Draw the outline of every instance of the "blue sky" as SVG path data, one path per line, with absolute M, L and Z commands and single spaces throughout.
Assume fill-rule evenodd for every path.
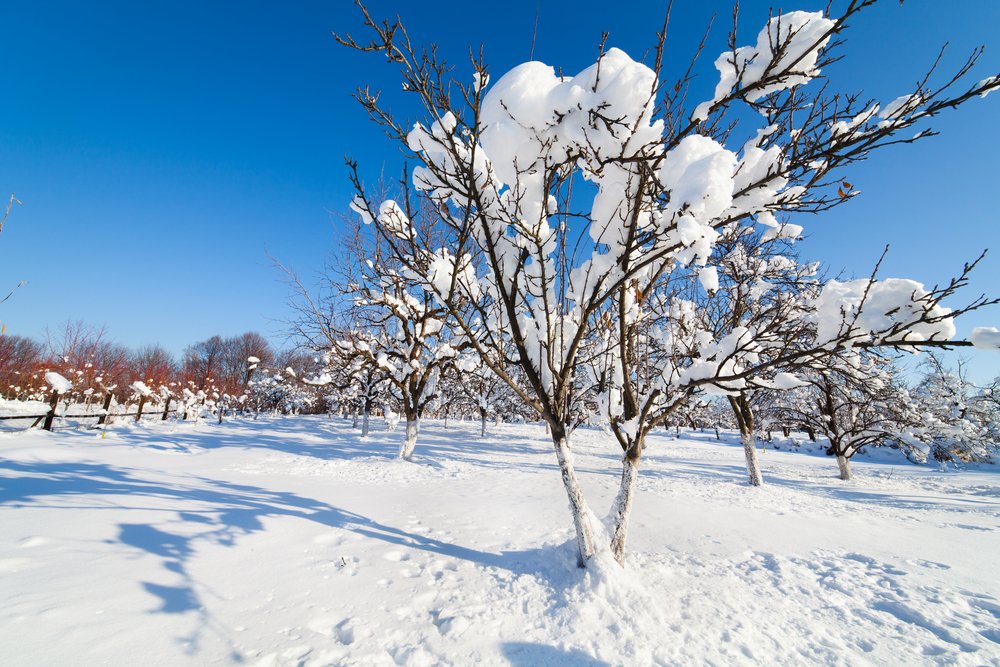
M 288 314 L 285 288 L 267 253 L 311 276 L 335 242 L 335 216 L 351 199 L 342 156 L 360 159 L 366 178 L 399 171 L 403 158 L 349 97 L 356 86 L 369 83 L 404 117 L 414 112 L 393 71 L 381 58 L 349 52 L 332 41 L 330 30 L 361 33 L 359 15 L 347 0 L 205 2 L 108 0 L 98 3 L 14 0 L 4 3 L 5 34 L 0 51 L 5 70 L 0 108 L 0 190 L 21 198 L 0 240 L 0 287 L 29 281 L 0 311 L 9 333 L 37 336 L 71 318 L 107 326 L 112 338 L 130 346 L 157 342 L 176 352 L 196 340 L 255 329 L 277 337 Z M 863 196 L 829 214 L 800 221 L 810 235 L 801 252 L 848 274 L 866 275 L 886 243 L 893 244 L 884 274 L 939 283 L 984 247 L 995 247 L 969 290 L 1000 292 L 1000 214 L 996 183 L 1000 178 L 1000 95 L 974 102 L 934 123 L 942 135 L 916 145 L 888 149 L 848 175 Z M 463 82 L 470 77 L 467 49 L 484 44 L 494 77 L 528 58 L 537 9 L 535 58 L 575 73 L 593 61 L 602 30 L 610 32 L 608 43 L 639 57 L 652 45 L 666 3 L 639 0 L 611 13 L 606 2 L 563 3 L 514 0 L 461 13 L 475 3 L 440 4 L 435 14 L 421 4 L 372 0 L 376 15 L 402 14 L 416 43 L 437 42 Z M 990 0 L 942 3 L 929 0 L 885 1 L 855 20 L 840 62 L 826 71 L 838 91 L 862 91 L 885 102 L 909 90 L 946 40 L 951 42 L 944 68 L 952 68 L 976 45 L 988 47 L 970 82 L 1000 71 L 1000 3 Z M 695 84 L 705 98 L 716 82 L 711 62 L 724 45 L 732 3 L 675 0 L 667 63 L 684 66 L 712 14 L 719 14 Z M 768 4 L 749 0 L 741 3 L 741 44 L 749 42 L 767 19 Z M 1000 308 L 969 317 L 961 332 L 973 325 L 1000 324 Z M 1000 372 L 993 355 L 978 355 L 974 364 L 980 376 Z M 784 9 L 821 9 L 825 3 L 804 0 Z

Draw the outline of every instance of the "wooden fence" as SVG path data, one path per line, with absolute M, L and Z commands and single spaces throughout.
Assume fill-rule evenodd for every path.
M 158 416 L 163 422 L 172 414 L 180 414 L 180 410 L 170 408 L 173 399 L 168 397 L 162 406 L 162 411 L 157 405 L 155 410 L 145 410 L 149 397 L 141 396 L 134 412 L 130 412 L 127 403 L 125 412 L 112 412 L 111 407 L 114 400 L 114 392 L 109 392 L 105 395 L 101 410 L 91 414 L 58 414 L 57 410 L 61 394 L 54 391 L 49 400 L 49 410 L 43 414 L 26 414 L 0 415 L 0 421 L 19 420 L 34 420 L 27 429 L 36 428 L 41 422 L 43 430 L 52 431 L 56 417 L 75 420 L 98 419 L 96 426 L 106 425 L 110 419 L 134 417 L 134 422 L 140 422 L 144 415 Z M 226 409 L 220 406 L 219 411 L 220 424 Z M 199 405 L 198 410 L 203 406 Z

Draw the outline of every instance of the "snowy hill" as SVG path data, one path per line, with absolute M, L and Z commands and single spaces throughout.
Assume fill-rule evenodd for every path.
M 1000 545 L 1000 477 L 990 469 L 942 473 L 926 467 L 857 461 L 855 481 L 841 482 L 831 458 L 769 450 L 761 454 L 766 486 L 747 487 L 741 448 L 706 437 L 653 436 L 642 467 L 628 570 L 605 563 L 578 571 L 564 489 L 542 426 L 497 426 L 482 440 L 476 424 L 425 424 L 413 464 L 394 459 L 404 433 L 376 430 L 363 442 L 346 421 L 298 417 L 201 425 L 161 423 L 110 430 L 0 434 L 0 663 L 8 666 L 127 664 L 374 665 L 919 664 L 1000 665 L 1000 580 L 996 575 Z M 600 431 L 579 431 L 573 438 L 580 474 L 595 509 L 609 508 L 621 469 L 614 446 Z

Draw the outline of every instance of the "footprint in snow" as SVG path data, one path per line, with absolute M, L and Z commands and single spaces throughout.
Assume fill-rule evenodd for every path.
M 307 623 L 307 627 L 314 632 L 335 640 L 344 645 L 348 645 L 354 642 L 354 631 L 352 625 L 352 617 L 345 618 L 327 615 L 328 616 L 319 616 L 312 619 Z
M 398 562 L 410 560 L 410 555 L 402 551 L 393 550 L 384 553 L 383 558 L 389 561 Z
M 930 569 L 947 570 L 952 568 L 946 564 L 937 562 L 920 559 L 906 560 L 907 564 L 916 565 Z
M 314 544 L 323 545 L 333 545 L 338 544 L 342 541 L 341 536 L 334 532 L 330 532 L 317 536 L 312 540 Z
M 51 540 L 47 538 L 39 536 L 33 536 L 22 539 L 19 543 L 19 548 L 34 548 L 44 546 L 49 544 Z

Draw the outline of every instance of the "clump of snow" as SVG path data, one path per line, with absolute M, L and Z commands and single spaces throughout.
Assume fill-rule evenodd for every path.
M 830 133 L 832 140 L 842 135 L 849 134 L 872 119 L 878 116 L 879 109 L 879 105 L 876 103 L 864 111 L 847 120 L 838 121 L 831 124 L 830 129 Z
M 46 382 L 56 393 L 63 394 L 69 393 L 72 389 L 72 383 L 58 372 L 50 371 L 45 373 L 44 378 Z
M 473 75 L 473 88 L 475 92 L 479 92 L 489 84 L 490 77 L 488 73 L 476 71 Z
M 802 226 L 786 222 L 769 228 L 761 237 L 761 242 L 764 243 L 774 239 L 785 239 L 792 240 L 799 239 L 804 231 Z
M 821 344 L 834 339 L 849 328 L 854 336 L 873 336 L 879 339 L 892 332 L 889 342 L 938 340 L 950 340 L 955 336 L 956 330 L 949 309 L 931 302 L 922 284 L 909 279 L 889 279 L 878 281 L 861 279 L 845 282 L 830 280 L 823 288 L 815 303 L 817 318 L 817 343 Z
M 144 397 L 149 397 L 154 393 L 146 384 L 141 381 L 136 381 L 131 384 L 131 388 L 138 394 Z
M 770 381 L 764 380 L 759 380 L 758 384 L 771 388 L 781 390 L 789 390 L 805 386 L 809 383 L 802 380 L 794 374 L 786 372 L 778 372 Z
M 591 235 L 600 238 L 606 228 L 613 223 L 628 174 L 615 165 L 605 170 L 606 161 L 645 152 L 658 143 L 662 132 L 662 121 L 651 122 L 655 100 L 656 75 L 649 67 L 633 60 L 623 51 L 611 47 L 597 62 L 573 77 L 559 77 L 552 67 L 539 62 L 528 62 L 514 68 L 498 80 L 483 98 L 480 116 L 482 127 L 480 142 L 499 181 L 511 187 L 503 196 L 505 203 L 517 212 L 516 217 L 533 226 L 539 224 L 547 213 L 543 166 L 578 158 L 586 176 L 598 184 L 599 192 L 595 199 Z M 615 119 L 613 123 L 594 122 L 594 117 Z
M 982 99 L 994 91 L 995 91 L 1000 83 L 1000 75 L 996 75 L 982 80 L 977 83 L 976 88 L 990 87 L 984 91 L 979 95 Z
M 721 75 L 713 99 L 700 104 L 692 115 L 692 120 L 701 121 L 707 119 L 712 106 L 730 94 L 734 87 L 746 88 L 756 84 L 768 74 L 790 68 L 788 74 L 780 80 L 746 93 L 746 98 L 751 102 L 769 94 L 794 86 L 805 84 L 820 73 L 817 63 L 820 53 L 829 40 L 829 32 L 835 25 L 834 21 L 824 17 L 822 12 L 795 11 L 773 17 L 759 33 L 756 46 L 746 46 L 725 52 L 716 59 L 715 66 Z M 775 59 L 777 47 L 786 45 L 780 57 Z
M 410 223 L 409 219 L 400 206 L 394 200 L 386 200 L 381 206 L 379 212 L 378 221 L 388 232 L 401 239 L 408 239 L 411 232 Z
M 923 97 L 917 93 L 898 97 L 885 106 L 878 115 L 884 120 L 889 121 L 905 116 L 915 110 L 923 101 Z
M 373 222 L 373 218 L 370 213 L 366 203 L 363 198 L 359 196 L 355 196 L 349 204 L 350 209 L 355 212 L 358 213 L 365 225 L 371 224 Z
M 713 266 L 707 266 L 700 269 L 698 273 L 699 280 L 706 292 L 716 292 L 719 288 L 719 280 L 717 268 Z
M 994 350 L 1000 349 L 1000 331 L 995 327 L 977 327 L 972 330 L 971 337 L 971 341 L 974 347 L 981 349 Z

